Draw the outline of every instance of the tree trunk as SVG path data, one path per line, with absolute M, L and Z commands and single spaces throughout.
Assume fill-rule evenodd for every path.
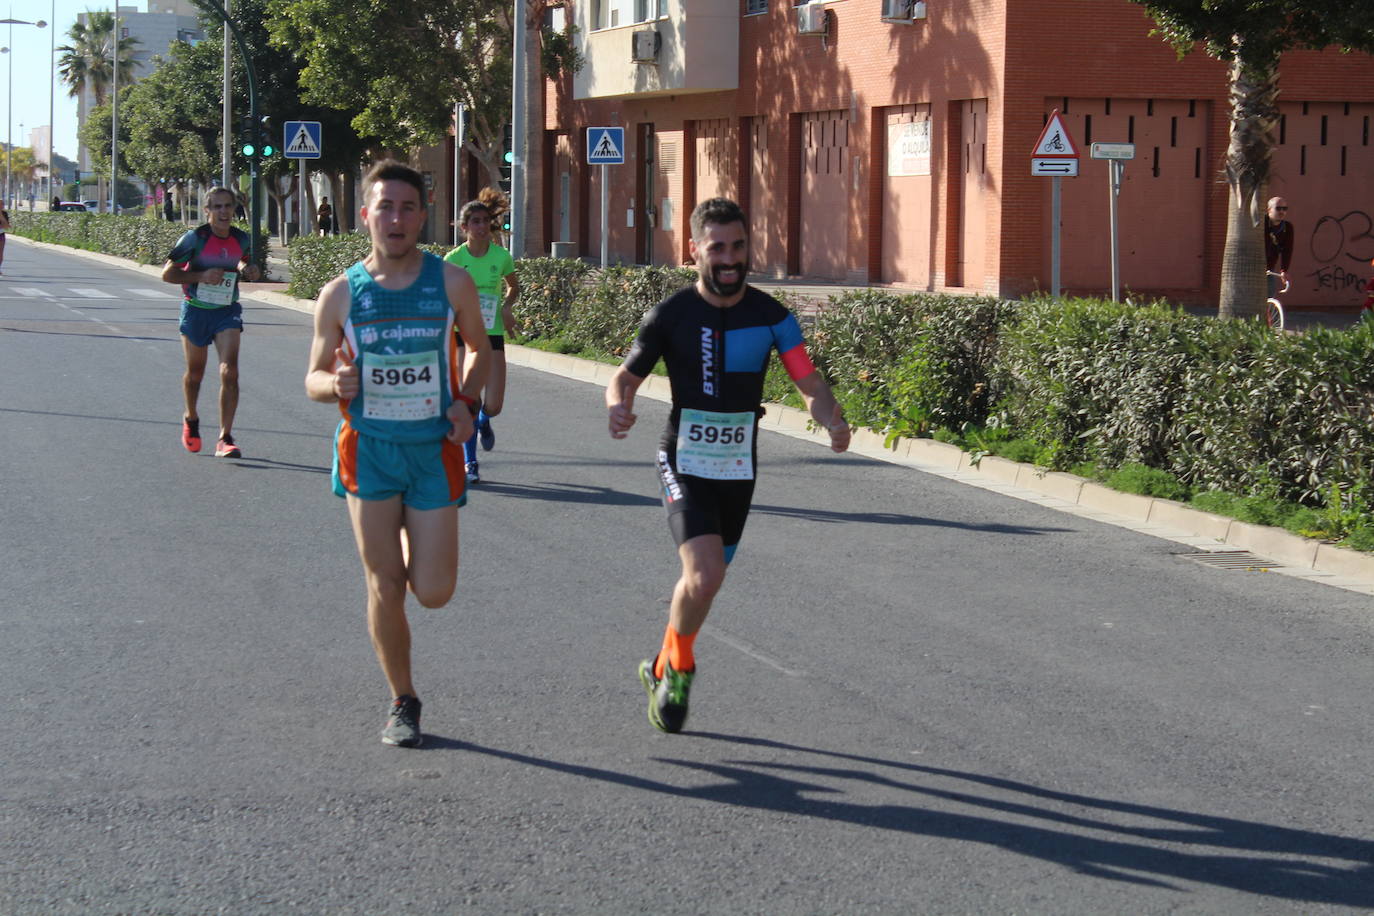
M 1242 318 L 1261 315 L 1266 293 L 1262 223 L 1265 212 L 1264 197 L 1268 179 L 1278 117 L 1278 51 L 1248 47 L 1244 37 L 1236 35 L 1230 73 L 1231 120 L 1226 169 L 1230 190 L 1226 240 L 1222 263 L 1218 318 Z

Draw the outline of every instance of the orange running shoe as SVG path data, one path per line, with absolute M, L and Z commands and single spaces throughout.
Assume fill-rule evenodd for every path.
M 198 419 L 192 420 L 183 418 L 182 435 L 182 443 L 189 452 L 198 453 L 202 447 L 202 441 L 200 436 Z
M 225 458 L 241 458 L 242 454 L 241 450 L 235 443 L 231 435 L 225 435 L 218 440 L 215 453 L 216 457 Z

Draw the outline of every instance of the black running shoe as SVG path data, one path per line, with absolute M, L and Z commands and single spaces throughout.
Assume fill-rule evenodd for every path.
M 685 723 L 688 711 L 688 697 L 695 672 L 677 672 L 666 661 L 664 675 L 661 679 L 654 675 L 655 660 L 644 660 L 639 667 L 639 677 L 649 695 L 648 718 L 655 727 L 667 733 L 676 733 L 681 731 Z
M 387 722 L 382 733 L 382 743 L 400 747 L 419 747 L 423 741 L 420 729 L 421 701 L 416 697 L 405 695 L 394 699 Z
M 490 418 L 484 423 L 478 425 L 479 442 L 484 451 L 490 451 L 494 448 L 495 440 L 495 435 L 491 425 Z

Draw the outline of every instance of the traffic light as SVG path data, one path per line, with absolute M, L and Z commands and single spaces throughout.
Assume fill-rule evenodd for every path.
M 245 139 L 241 147 L 241 152 L 244 157 L 250 160 L 271 158 L 277 151 L 270 141 L 264 139 L 269 120 L 268 116 L 261 116 L 258 124 L 254 124 L 249 116 L 243 119 L 241 132 Z
M 513 132 L 511 123 L 507 123 L 504 127 L 503 138 L 503 152 L 500 170 L 500 186 L 502 191 L 508 195 L 511 193 L 512 181 L 512 172 L 514 159 L 513 144 Z

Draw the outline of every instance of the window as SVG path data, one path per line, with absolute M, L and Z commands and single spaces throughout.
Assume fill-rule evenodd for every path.
M 657 19 L 665 15 L 666 0 L 635 0 L 635 22 L 642 22 Z
M 592 0 L 590 7 L 590 29 L 595 30 L 606 28 L 607 22 L 607 7 L 612 0 Z
M 753 15 L 767 12 L 768 6 L 768 0 L 746 0 L 745 15 Z

